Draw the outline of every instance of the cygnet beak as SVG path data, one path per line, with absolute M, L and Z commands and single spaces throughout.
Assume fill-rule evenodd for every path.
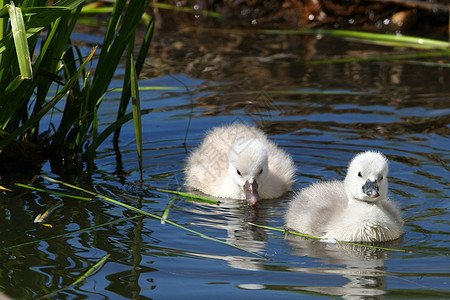
M 258 202 L 260 198 L 258 192 L 258 186 L 257 182 L 253 179 L 250 179 L 245 182 L 244 188 L 246 196 L 246 199 L 249 205 L 252 206 L 256 205 Z
M 379 190 L 378 185 L 376 181 L 373 182 L 368 179 L 362 188 L 362 189 L 365 194 L 372 198 L 375 198 L 379 196 L 380 195 L 378 191 Z

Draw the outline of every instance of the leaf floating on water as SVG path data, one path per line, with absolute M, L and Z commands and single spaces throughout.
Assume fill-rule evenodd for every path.
M 48 210 L 41 214 L 38 214 L 34 220 L 34 223 L 41 223 L 46 219 L 49 214 L 49 211 Z
M 13 191 L 0 185 L 0 190 L 2 190 L 11 192 Z
M 62 202 L 64 201 L 58 201 L 58 202 L 50 207 L 42 213 L 38 214 L 34 221 L 34 223 L 41 223 L 48 217 L 50 213 L 64 203 Z M 48 227 L 53 227 L 52 225 L 48 224 L 41 224 Z

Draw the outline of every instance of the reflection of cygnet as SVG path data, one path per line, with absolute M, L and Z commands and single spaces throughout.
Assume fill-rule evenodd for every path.
M 294 196 L 286 215 L 286 227 L 299 232 L 325 238 L 335 239 L 341 241 L 370 242 L 395 240 L 403 234 L 403 221 L 399 209 L 387 198 L 388 184 L 387 176 L 388 172 L 388 162 L 384 155 L 378 152 L 366 151 L 357 155 L 350 163 L 347 174 L 344 181 L 337 181 L 316 183 L 302 190 Z
M 247 199 L 249 205 L 256 205 L 260 198 L 267 199 L 276 198 L 291 190 L 295 168 L 290 156 L 267 139 L 266 134 L 257 128 L 237 123 L 216 128 L 209 132 L 200 146 L 189 155 L 186 167 L 186 184 L 203 192 L 218 197 L 240 199 Z

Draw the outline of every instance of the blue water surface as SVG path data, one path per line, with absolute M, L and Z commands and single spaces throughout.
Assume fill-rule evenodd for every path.
M 450 72 L 445 68 L 415 64 L 406 61 L 358 62 L 324 65 L 308 65 L 297 53 L 282 61 L 263 61 L 250 57 L 230 55 L 212 65 L 203 60 L 199 58 L 163 59 L 149 58 L 148 67 L 140 82 L 140 87 L 171 87 L 156 91 L 141 91 L 142 109 L 153 109 L 143 117 L 143 184 L 139 182 L 138 158 L 133 123 L 123 126 L 117 148 L 109 138 L 99 148 L 93 173 L 79 172 L 58 173 L 46 162 L 37 177 L 23 182 L 44 189 L 76 195 L 90 195 L 50 180 L 46 176 L 72 184 L 159 216 L 168 211 L 168 218 L 184 229 L 95 197 L 93 201 L 77 200 L 62 196 L 17 188 L 12 192 L 1 193 L 0 291 L 16 299 L 31 299 L 50 294 L 53 299 L 245 299 L 250 298 L 267 299 L 320 298 L 373 299 L 396 298 L 421 299 L 450 298 L 449 217 L 449 88 Z M 292 194 L 288 194 L 279 199 L 263 201 L 255 211 L 238 200 L 224 200 L 219 205 L 193 202 L 155 189 L 185 190 L 183 172 L 186 157 L 201 141 L 208 129 L 232 122 L 245 122 L 259 127 L 292 156 L 297 167 L 295 190 L 322 180 L 343 180 L 349 160 L 357 153 L 369 149 L 383 152 L 390 161 L 390 196 L 402 210 L 406 234 L 400 239 L 384 246 L 407 251 L 400 252 L 324 242 L 290 235 L 285 237 L 283 232 L 252 226 L 251 223 L 283 229 L 284 215 Z M 120 93 L 112 91 L 107 93 L 99 111 L 100 131 L 115 120 Z M 36 216 L 57 201 L 63 201 L 47 218 L 44 225 L 32 222 Z M 98 269 L 76 285 L 71 285 L 106 255 L 111 255 Z M 324 38 L 315 41 L 319 50 L 334 44 L 336 40 Z M 342 42 L 341 54 L 351 50 L 354 44 Z M 379 48 L 366 45 L 359 48 L 376 52 Z M 110 88 L 122 86 L 118 78 Z M 50 122 L 58 120 L 56 110 Z

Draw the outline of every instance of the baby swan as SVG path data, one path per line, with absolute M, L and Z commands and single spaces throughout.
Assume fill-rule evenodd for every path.
M 260 199 L 267 199 L 276 198 L 291 190 L 295 168 L 291 157 L 268 139 L 264 132 L 254 127 L 239 123 L 214 128 L 208 133 L 200 146 L 189 155 L 185 170 L 186 174 L 185 181 L 186 185 L 197 189 L 205 193 L 218 197 L 240 199 L 246 199 L 250 206 L 257 204 Z
M 285 219 L 287 228 L 303 233 L 325 238 L 353 242 L 379 242 L 397 239 L 403 234 L 403 221 L 399 209 L 387 198 L 388 184 L 388 162 L 385 156 L 379 152 L 367 151 L 357 154 L 351 161 L 344 181 L 337 181 L 317 183 L 303 189 L 295 195 L 287 211 Z

